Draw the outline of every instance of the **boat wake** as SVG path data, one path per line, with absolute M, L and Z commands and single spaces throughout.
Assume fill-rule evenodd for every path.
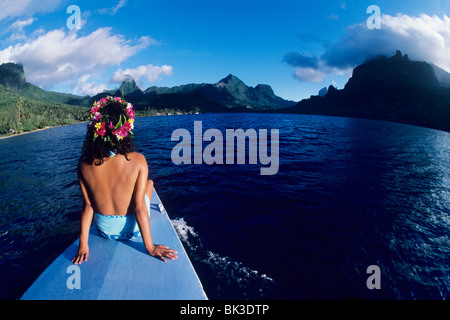
M 194 266 L 198 273 L 201 280 L 203 275 L 209 281 L 203 281 L 204 288 L 209 298 L 214 299 L 266 299 L 276 283 L 272 278 L 248 267 L 244 266 L 242 262 L 233 261 L 230 257 L 221 255 L 208 250 L 204 247 L 199 236 L 195 231 L 193 227 L 189 226 L 183 218 L 177 218 L 170 221 L 173 227 L 186 248 Z M 213 278 L 215 283 L 211 283 Z

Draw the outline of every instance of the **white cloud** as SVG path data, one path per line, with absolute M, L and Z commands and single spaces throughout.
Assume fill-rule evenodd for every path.
M 29 0 L 0 0 L 0 21 L 10 18 L 15 18 L 19 17 L 26 16 L 30 17 L 37 13 L 53 12 L 61 3 L 61 0 L 41 0 L 37 1 Z
M 82 96 L 86 95 L 93 96 L 106 90 L 107 90 L 107 88 L 105 84 L 98 84 L 94 81 L 92 82 L 88 82 L 88 80 L 93 76 L 90 74 L 86 74 L 79 78 L 76 85 L 74 90 L 73 91 L 74 94 L 82 95 Z
M 115 15 L 119 9 L 123 7 L 127 4 L 128 0 L 119 0 L 119 1 L 116 6 L 115 6 L 111 8 L 101 9 L 98 11 L 102 14 L 106 14 Z
M 118 4 L 112 9 L 112 13 L 113 15 L 116 14 L 119 9 L 125 6 L 128 1 L 129 0 L 119 0 Z
M 141 50 L 157 42 L 149 37 L 142 37 L 136 41 L 127 40 L 121 35 L 112 33 L 110 28 L 100 28 L 85 36 L 78 36 L 74 30 L 66 32 L 62 29 L 39 34 L 33 39 L 6 48 L 0 52 L 0 63 L 11 62 L 20 63 L 24 65 L 27 80 L 46 89 L 50 89 L 55 85 L 63 83 L 74 83 L 78 79 L 88 74 L 101 74 L 107 67 L 117 66 Z
M 310 57 L 306 60 L 305 55 L 300 53 L 296 56 L 292 53 L 286 54 L 283 61 L 295 68 L 295 76 L 299 81 L 315 82 L 337 72 L 344 72 L 369 59 L 379 55 L 394 55 L 396 50 L 400 50 L 414 60 L 430 62 L 450 72 L 450 18 L 445 15 L 441 18 L 437 16 L 431 16 L 424 14 L 416 17 L 400 14 L 396 16 L 382 15 L 381 20 L 381 29 L 377 30 L 368 29 L 365 23 L 353 25 L 347 28 L 346 35 L 340 40 L 328 45 L 321 57 Z M 313 67 L 308 61 L 314 59 L 319 62 Z
M 142 86 L 142 82 L 141 78 L 145 79 L 149 82 L 154 82 L 160 80 L 163 75 L 167 76 L 171 76 L 173 73 L 173 67 L 168 65 L 159 66 L 155 66 L 151 64 L 147 65 L 143 65 L 133 69 L 127 69 L 123 70 L 120 68 L 115 72 L 112 78 L 112 82 L 118 83 L 122 82 L 127 75 L 132 76 L 135 81 Z
M 442 18 L 435 16 L 422 15 L 418 17 L 410 17 L 406 15 L 400 15 L 393 17 L 387 15 L 382 17 L 382 28 L 386 28 L 394 38 L 391 40 L 393 44 L 397 44 L 398 48 L 409 55 L 410 57 L 415 59 L 429 61 L 450 72 L 450 18 L 446 15 Z
M 331 13 L 333 14 L 329 14 L 326 18 L 328 20 L 336 20 L 336 21 L 340 20 L 339 16 L 337 14 Z
M 28 18 L 30 19 L 22 20 L 18 20 L 11 25 L 11 29 L 20 30 L 18 31 L 23 31 L 23 28 L 32 24 L 35 20 L 35 18 Z
M 7 31 L 11 31 L 12 33 L 9 38 L 9 41 L 14 42 L 20 40 L 26 39 L 26 36 L 24 31 L 24 27 L 26 27 L 32 24 L 36 19 L 34 18 L 28 18 L 30 19 L 22 20 L 18 20 L 10 25 L 10 26 L 7 30 Z
M 16 17 L 21 16 L 26 13 L 26 8 L 30 5 L 31 1 L 32 0 L 3 0 L 1 5 L 2 9 L 1 11 L 0 9 L 0 21 L 9 17 Z
M 295 67 L 294 76 L 297 79 L 303 82 L 320 82 L 324 80 L 327 75 L 327 73 L 319 69 L 315 69 L 310 67 Z
M 347 36 L 342 40 L 331 45 L 320 58 L 328 64 L 339 68 L 354 66 L 355 62 L 358 64 L 363 62 L 368 58 L 378 55 L 383 54 L 387 55 L 394 54 L 397 49 L 408 54 L 410 58 L 417 60 L 422 60 L 431 62 L 449 71 L 450 71 L 450 19 L 445 14 L 443 18 L 436 16 L 431 17 L 425 14 L 415 17 L 400 14 L 396 16 L 384 15 L 381 18 L 381 30 L 370 30 L 363 24 L 351 26 L 347 31 Z

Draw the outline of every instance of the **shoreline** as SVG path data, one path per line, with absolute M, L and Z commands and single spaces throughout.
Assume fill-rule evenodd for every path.
M 68 126 L 83 123 L 88 123 L 88 121 L 80 121 L 82 122 L 78 122 L 70 124 L 63 125 L 49 126 L 39 129 L 37 129 L 30 131 L 8 135 L 0 135 L 0 140 L 6 139 L 31 133 L 42 131 L 55 128 L 60 127 Z M 182 113 L 181 114 L 177 113 L 171 114 L 172 113 L 166 114 L 160 114 L 158 113 L 154 115 L 142 116 L 139 117 L 145 117 L 164 116 L 183 115 L 185 115 L 185 113 Z
M 47 130 L 59 127 L 63 127 L 78 124 L 83 123 L 85 122 L 76 122 L 76 123 L 64 125 L 48 126 L 43 128 L 37 129 L 30 131 L 23 132 L 10 135 L 2 135 L 0 136 L 0 140 L 6 139 L 19 136 L 28 134 L 41 131 Z

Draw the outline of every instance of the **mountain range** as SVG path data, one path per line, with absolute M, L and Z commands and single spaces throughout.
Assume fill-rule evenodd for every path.
M 276 96 L 270 86 L 261 84 L 253 88 L 248 86 L 235 76 L 231 74 L 214 84 L 188 84 L 170 88 L 154 86 L 142 91 L 131 76 L 127 75 L 118 89 L 104 91 L 92 97 L 46 91 L 26 81 L 24 70 L 22 65 L 11 63 L 0 65 L 0 83 L 9 90 L 14 91 L 30 99 L 42 100 L 87 107 L 100 98 L 109 95 L 122 96 L 135 105 L 136 111 L 148 108 L 170 108 L 188 111 L 194 108 L 201 112 L 226 112 L 232 110 L 273 110 L 295 105 L 294 101 L 288 101 Z
M 72 105 L 83 106 L 87 106 L 89 102 L 90 96 L 81 97 L 76 95 L 46 91 L 35 85 L 26 81 L 25 73 L 22 65 L 13 63 L 6 63 L 1 65 L 0 66 L 0 84 L 8 90 L 30 99 L 41 100 Z
M 288 101 L 276 96 L 270 86 L 261 84 L 254 87 L 249 87 L 237 77 L 231 74 L 214 84 L 188 84 L 169 88 L 152 86 L 142 91 L 131 76 L 126 76 L 118 89 L 105 91 L 92 97 L 46 91 L 26 81 L 23 65 L 11 63 L 0 65 L 0 84 L 10 92 L 32 99 L 70 105 L 89 107 L 95 101 L 107 95 L 122 96 L 133 104 L 136 110 L 161 109 L 167 108 L 190 112 L 268 112 L 310 114 L 354 117 L 399 122 L 447 131 L 450 131 L 450 74 L 438 67 L 427 62 L 413 61 L 399 51 L 392 57 L 380 56 L 369 60 L 355 68 L 351 77 L 343 89 L 338 90 L 333 86 L 320 90 L 319 94 L 298 102 Z
M 438 67 L 425 62 L 411 61 L 407 55 L 397 51 L 395 55 L 391 57 L 382 56 L 369 60 L 355 68 L 351 77 L 343 89 L 339 90 L 332 86 L 328 87 L 327 92 L 301 101 L 294 106 L 278 110 L 279 112 L 354 117 L 397 122 L 416 125 L 450 132 L 450 74 Z

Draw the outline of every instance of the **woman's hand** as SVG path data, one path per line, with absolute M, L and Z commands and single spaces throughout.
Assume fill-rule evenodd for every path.
M 87 261 L 89 254 L 89 248 L 87 244 L 85 245 L 83 245 L 80 243 L 77 255 L 72 259 L 72 262 L 76 265 L 80 264 L 84 261 Z
M 147 250 L 150 255 L 154 257 L 158 258 L 165 262 L 168 262 L 163 258 L 165 257 L 170 259 L 173 260 L 179 258 L 174 254 L 178 253 L 176 251 L 171 249 L 166 246 L 162 245 L 154 245 L 152 248 Z

